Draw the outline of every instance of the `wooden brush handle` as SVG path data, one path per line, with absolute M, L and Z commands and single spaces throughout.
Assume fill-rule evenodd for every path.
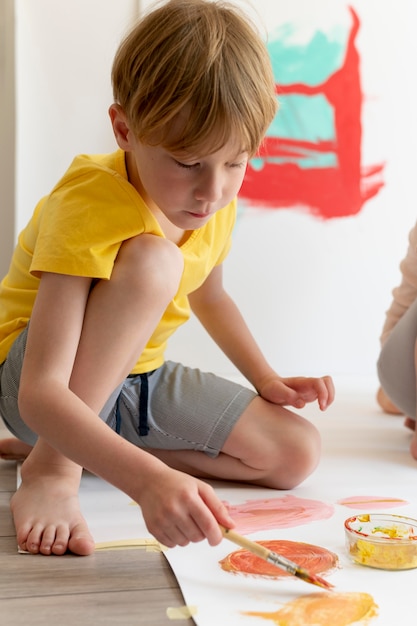
M 265 560 L 267 560 L 270 552 L 267 548 L 240 535 L 234 531 L 226 528 L 219 524 L 221 530 L 224 537 L 239 546 L 245 549 Z

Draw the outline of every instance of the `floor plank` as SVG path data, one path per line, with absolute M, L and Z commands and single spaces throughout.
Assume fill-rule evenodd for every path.
M 74 626 L 74 624 L 86 626 L 102 626 L 106 625 L 131 626 L 139 624 L 149 626 L 172 626 L 172 621 L 167 616 L 159 590 L 151 590 L 144 593 L 134 593 L 117 591 L 110 593 L 98 593 L 94 594 L 86 593 L 82 596 L 65 596 L 2 600 L 1 607 L 2 615 L 6 617 L 5 626 L 23 626 L 46 626 L 58 624 L 62 626 Z M 164 598 L 169 601 L 171 605 L 178 606 L 178 600 L 174 593 L 170 599 L 169 594 L 165 594 Z M 194 623 L 190 620 L 183 620 L 179 623 L 184 626 Z
M 110 624 L 120 626 L 164 626 L 173 623 L 166 615 L 167 607 L 183 607 L 184 600 L 173 573 L 163 554 L 145 549 L 129 549 L 101 551 L 87 557 L 68 555 L 61 557 L 19 554 L 9 504 L 16 485 L 16 463 L 0 461 L 0 623 L 6 626 L 48 625 L 71 626 L 103 626 Z M 194 626 L 192 618 L 181 620 L 181 626 Z M 4 426 L 0 426 L 0 438 L 7 435 Z

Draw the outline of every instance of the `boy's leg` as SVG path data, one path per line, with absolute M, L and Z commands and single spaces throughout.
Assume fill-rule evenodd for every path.
M 174 468 L 199 477 L 244 481 L 279 489 L 286 489 L 294 487 L 313 471 L 318 462 L 320 453 L 320 438 L 316 428 L 302 417 L 283 407 L 264 400 L 254 390 L 218 376 L 168 360 L 165 364 L 147 378 L 147 406 L 142 408 L 142 380 L 138 377 L 128 379 L 122 387 L 118 409 L 120 433 L 128 441 L 147 450 Z M 147 435 L 141 434 L 139 426 L 145 422 Z
M 182 255 L 176 246 L 161 238 L 148 235 L 143 235 L 123 243 L 117 257 L 111 279 L 99 282 L 91 292 L 87 305 L 84 323 L 70 383 L 71 388 L 86 404 L 99 413 L 111 393 L 125 378 L 141 353 L 165 309 L 177 291 L 183 268 Z M 39 438 L 22 467 L 22 484 L 11 501 L 19 544 L 33 552 L 62 554 L 68 548 L 78 554 L 89 554 L 95 547 L 79 510 L 78 491 L 81 469 Z
M 316 427 L 300 416 L 282 407 L 266 401 L 257 395 L 241 415 L 225 442 L 220 454 L 214 459 L 198 451 L 150 450 L 153 454 L 174 468 L 202 478 L 215 478 L 246 482 L 276 489 L 291 489 L 305 479 L 317 466 L 320 455 L 320 437 Z
M 31 451 L 36 440 L 36 436 L 21 419 L 17 404 L 17 397 L 20 380 L 20 376 L 26 344 L 27 334 L 27 328 L 18 335 L 11 348 L 8 359 L 0 365 L 0 419 L 2 418 L 5 426 L 13 437 L 4 438 L 0 439 L 0 458 L 6 460 L 15 460 L 20 461 L 25 459 Z
M 27 452 L 26 461 L 21 468 L 22 482 L 20 488 L 10 502 L 16 528 L 18 544 L 21 549 L 34 553 L 40 552 L 46 555 L 53 553 L 57 555 L 64 554 L 67 550 L 80 555 L 89 555 L 94 549 L 94 541 L 88 530 L 84 519 L 79 509 L 77 496 L 82 468 L 65 457 L 47 444 L 42 438 L 38 438 L 35 445 L 31 446 L 18 439 L 0 440 L 0 449 L 6 449 L 10 443 L 10 453 Z M 106 417 L 119 392 L 118 387 L 110 397 L 103 411 L 103 418 Z
M 62 555 L 68 550 L 80 555 L 88 555 L 94 551 L 94 542 L 81 513 L 78 501 L 78 492 L 82 469 L 77 465 L 49 446 L 43 439 L 39 438 L 21 468 L 21 484 L 11 500 L 11 508 L 15 525 L 18 544 L 21 549 L 34 553 Z
M 4 460 L 8 460 L 19 461 L 24 460 L 29 454 L 33 448 L 32 446 L 18 439 L 18 438 L 13 437 L 11 438 L 5 438 L 0 440 L 0 458 Z

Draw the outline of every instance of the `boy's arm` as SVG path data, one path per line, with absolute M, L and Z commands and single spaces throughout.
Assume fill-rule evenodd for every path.
M 214 268 L 201 287 L 190 295 L 189 299 L 192 310 L 209 334 L 224 353 L 245 377 L 258 390 L 264 379 L 276 375 L 275 371 L 270 367 L 250 331 L 237 305 L 224 289 L 222 276 L 223 272 L 221 264 Z
M 330 377 L 314 378 L 297 377 L 291 378 L 281 378 L 268 363 L 248 327 L 236 304 L 223 287 L 222 266 L 220 265 L 214 268 L 202 286 L 189 296 L 191 308 L 199 320 L 219 347 L 245 377 L 255 388 L 262 397 L 277 404 L 288 404 L 301 409 L 308 402 L 318 400 L 320 408 L 324 409 L 332 402 L 334 395 L 333 384 Z
M 183 529 L 196 523 L 212 544 L 221 541 L 221 533 L 214 519 L 225 525 L 233 525 L 226 509 L 208 485 L 191 477 L 170 468 L 154 456 L 138 448 L 115 433 L 97 415 L 107 398 L 124 376 L 119 369 L 120 380 L 112 380 L 111 368 L 105 368 L 95 351 L 106 357 L 109 352 L 114 358 L 118 345 L 97 345 L 87 356 L 89 366 L 81 380 L 74 382 L 74 365 L 80 350 L 80 338 L 86 323 L 86 308 L 90 292 L 91 280 L 85 278 L 52 274 L 43 274 L 30 323 L 19 394 L 19 406 L 23 419 L 35 432 L 62 456 L 100 476 L 124 492 L 141 505 L 148 528 L 162 543 L 171 546 L 180 542 L 169 538 L 183 536 Z M 50 458 L 39 459 L 39 463 L 50 466 Z M 97 396 L 102 379 L 106 379 L 106 385 Z

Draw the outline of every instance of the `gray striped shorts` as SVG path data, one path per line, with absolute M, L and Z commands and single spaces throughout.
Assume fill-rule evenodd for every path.
M 130 376 L 111 394 L 99 416 L 123 437 L 141 448 L 173 450 L 199 450 L 212 457 L 218 455 L 235 424 L 257 394 L 248 388 L 218 376 L 168 360 L 155 371 L 145 374 Z M 0 367 L 0 414 L 9 430 L 18 438 L 32 445 L 36 442 L 36 434 L 29 429 L 20 417 L 17 400 L 20 377 L 26 343 L 27 329 L 16 339 L 5 362 Z

